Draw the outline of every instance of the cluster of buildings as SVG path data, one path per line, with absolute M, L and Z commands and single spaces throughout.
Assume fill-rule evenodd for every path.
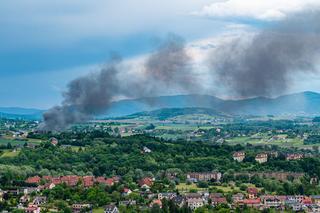
M 219 172 L 206 172 L 204 173 L 195 172 L 191 173 L 187 173 L 187 181 L 194 182 L 205 181 L 220 182 L 220 181 L 222 178 L 222 174 Z
M 259 153 L 255 156 L 255 161 L 261 164 L 267 162 L 269 157 L 272 157 L 277 158 L 278 156 L 278 152 L 274 151 L 268 153 L 267 152 Z M 300 153 L 289 153 L 285 155 L 287 161 L 288 160 L 299 160 L 305 157 L 304 156 L 304 155 Z M 242 162 L 245 158 L 246 157 L 246 153 L 244 151 L 240 151 L 238 152 L 234 152 L 233 155 L 233 159 L 238 162 Z
M 228 206 L 233 209 L 238 207 L 242 208 L 245 206 L 253 208 L 260 210 L 272 208 L 276 209 L 280 211 L 286 209 L 294 211 L 315 212 L 320 212 L 320 195 L 309 196 L 301 195 L 260 195 L 259 190 L 254 187 L 249 187 L 245 193 L 237 193 L 232 195 L 231 200 L 226 198 L 222 193 L 210 193 L 206 192 L 190 193 L 186 193 L 181 195 L 174 193 L 159 193 L 155 195 L 151 203 L 150 202 L 150 207 L 154 205 L 158 205 L 162 208 L 162 199 L 172 200 L 178 207 L 187 206 L 191 209 L 194 210 L 205 205 L 217 206 L 216 205 L 224 204 Z
M 55 187 L 56 185 L 65 183 L 68 186 L 75 186 L 79 183 L 83 185 L 85 187 L 91 187 L 95 184 L 105 184 L 111 187 L 114 183 L 119 182 L 120 178 L 121 177 L 115 176 L 111 178 L 100 177 L 88 176 L 83 176 L 69 175 L 67 176 L 61 176 L 57 177 L 49 176 L 45 176 L 41 177 L 37 176 L 30 177 L 25 180 L 26 183 L 31 184 L 38 185 L 38 189 L 40 190 L 45 189 L 51 189 Z
M 289 209 L 295 211 L 316 212 L 320 212 L 320 195 L 309 196 L 301 195 L 263 195 L 257 187 L 248 187 L 246 192 L 236 193 L 227 198 L 223 193 L 211 193 L 204 191 L 193 193 L 180 193 L 172 192 L 154 193 L 149 189 L 153 186 L 155 179 L 148 177 L 141 179 L 137 182 L 140 188 L 139 193 L 148 200 L 148 206 L 143 207 L 150 208 L 157 204 L 161 209 L 163 200 L 172 200 L 177 206 L 181 207 L 186 206 L 193 210 L 201 207 L 207 205 L 215 206 L 223 204 L 233 209 L 238 207 L 242 208 L 245 206 L 261 210 L 270 208 L 274 208 L 280 211 L 285 209 Z M 49 176 L 45 176 L 41 177 L 37 176 L 30 177 L 25 180 L 26 183 L 35 185 L 23 188 L 19 191 L 10 192 L 18 195 L 23 194 L 19 199 L 19 203 L 18 208 L 23 210 L 28 213 L 40 213 L 41 209 L 47 201 L 47 198 L 43 196 L 30 196 L 34 192 L 40 192 L 44 189 L 50 189 L 54 187 L 58 184 L 65 184 L 69 186 L 73 186 L 81 184 L 85 187 L 90 187 L 96 184 L 102 183 L 111 186 L 121 179 L 116 176 L 111 178 L 87 176 L 82 176 L 70 175 L 57 177 Z M 213 171 L 213 172 L 198 173 L 194 172 L 187 174 L 187 180 L 194 182 L 205 181 L 212 181 L 219 182 L 223 175 L 219 172 Z M 126 206 L 137 205 L 137 201 L 129 199 L 131 198 L 126 196 L 132 193 L 131 189 L 123 187 L 122 192 L 123 199 L 119 203 L 105 206 L 104 212 L 115 213 L 119 212 L 117 206 L 122 205 Z M 72 211 L 78 213 L 92 209 L 91 204 L 86 204 L 81 203 L 72 205 Z M 260 175 L 267 175 L 281 179 L 286 178 L 293 173 L 286 173 L 273 172 L 269 173 L 256 173 Z M 297 178 L 304 174 L 294 174 Z M 0 191 L 2 194 L 6 192 Z

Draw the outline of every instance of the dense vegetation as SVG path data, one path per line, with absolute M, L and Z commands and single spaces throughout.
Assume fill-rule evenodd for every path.
M 273 146 L 254 146 L 250 145 L 244 146 L 238 145 L 234 146 L 222 145 L 218 145 L 202 142 L 172 141 L 167 141 L 145 136 L 133 136 L 124 138 L 116 137 L 112 137 L 105 133 L 94 131 L 90 133 L 64 133 L 55 136 L 59 139 L 60 146 L 56 147 L 47 142 L 34 149 L 24 148 L 16 157 L 4 158 L 0 158 L 0 165 L 5 165 L 15 174 L 24 179 L 25 173 L 33 173 L 36 171 L 42 175 L 51 174 L 76 174 L 80 175 L 91 174 L 97 176 L 104 175 L 108 176 L 113 175 L 126 175 L 134 177 L 137 170 L 152 173 L 153 176 L 169 169 L 176 169 L 182 173 L 194 171 L 203 172 L 217 170 L 221 172 L 227 172 L 228 170 L 239 171 L 284 171 L 305 172 L 311 176 L 315 175 L 320 176 L 320 160 L 317 158 L 306 158 L 299 161 L 285 161 L 283 156 L 286 150 Z M 280 157 L 276 159 L 270 159 L 267 164 L 259 164 L 255 162 L 254 157 L 258 152 L 275 150 L 279 149 Z M 246 151 L 247 155 L 245 162 L 240 164 L 235 162 L 232 158 L 232 152 L 242 150 Z M 153 151 L 150 153 L 143 153 L 142 150 L 145 146 Z M 35 137 L 49 138 L 53 135 L 32 135 Z M 21 170 L 25 167 L 30 168 L 29 170 Z

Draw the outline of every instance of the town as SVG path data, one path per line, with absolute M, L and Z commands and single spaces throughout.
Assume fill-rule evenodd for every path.
M 320 212 L 320 0 L 163 0 L 159 1 L 141 0 L 57 0 L 53 1 L 35 0 L 1 1 L 0 14 L 0 213 L 260 213 Z
M 319 161 L 317 161 L 319 154 L 317 149 L 301 149 L 263 145 L 238 144 L 231 146 L 224 143 L 175 141 L 169 141 L 142 135 L 136 135 L 124 137 L 117 137 L 110 135 L 108 131 L 102 132 L 94 128 L 87 128 L 84 135 L 81 129 L 57 134 L 29 132 L 33 128 L 32 121 L 25 130 L 21 131 L 26 133 L 11 138 L 7 136 L 14 130 L 12 126 L 8 126 L 2 130 L 7 142 L 11 140 L 12 145 L 3 146 L 0 160 L 1 166 L 1 180 L 0 207 L 2 211 L 35 213 L 42 212 L 120 212 L 136 211 L 141 212 L 199 212 L 210 211 L 214 212 L 277 211 L 294 211 L 315 212 L 320 211 Z M 82 164 L 88 156 L 91 156 L 86 166 Z M 51 158 L 56 160 L 53 165 Z

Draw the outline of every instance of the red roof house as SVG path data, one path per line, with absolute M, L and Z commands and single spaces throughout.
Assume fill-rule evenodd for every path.
M 256 198 L 258 199 L 247 199 L 240 201 L 239 200 L 239 204 L 247 205 L 249 207 L 256 207 L 260 206 L 261 202 L 260 198 Z
M 92 187 L 94 184 L 94 177 L 92 176 L 85 176 L 82 178 L 83 182 L 83 186 L 86 187 Z
M 247 189 L 248 197 L 249 199 L 253 199 L 257 198 L 258 190 L 257 188 L 253 187 L 248 187 Z
M 35 176 L 27 178 L 25 182 L 31 184 L 39 184 L 41 180 L 42 179 L 38 176 Z
M 143 188 L 150 188 L 152 186 L 153 182 L 151 178 L 147 177 L 142 179 L 139 181 L 139 186 Z
M 111 178 L 107 178 L 106 181 L 105 181 L 108 186 L 112 186 L 114 184 L 114 180 Z
M 70 176 L 62 176 L 61 178 L 61 182 L 65 183 L 69 186 L 73 186 L 77 185 L 77 182 L 78 184 L 80 178 L 78 176 L 72 175 L 68 175 Z

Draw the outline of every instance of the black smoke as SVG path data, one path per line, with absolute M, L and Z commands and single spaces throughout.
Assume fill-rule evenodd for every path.
M 239 97 L 249 97 L 278 95 L 287 89 L 291 83 L 291 77 L 298 73 L 316 72 L 316 64 L 320 51 L 320 12 L 316 10 L 309 10 L 306 12 L 294 14 L 277 23 L 272 23 L 267 28 L 251 38 L 239 38 L 218 47 L 210 57 L 210 68 L 217 81 L 231 92 Z
M 241 37 L 216 48 L 210 57 L 209 63 L 210 73 L 215 78 L 211 85 L 219 86 L 240 97 L 270 96 L 284 92 L 291 85 L 291 78 L 298 73 L 308 73 L 317 71 L 316 65 L 320 50 L 320 14 L 318 10 L 309 10 L 304 12 L 290 15 L 282 21 L 269 24 L 266 29 L 249 38 Z M 54 107 L 44 114 L 44 121 L 41 125 L 41 130 L 62 130 L 75 123 L 88 120 L 106 111 L 114 99 L 121 96 L 132 98 L 152 96 L 162 94 L 171 89 L 189 92 L 202 93 L 202 84 L 192 68 L 192 59 L 187 53 L 183 39 L 174 35 L 169 35 L 145 61 L 142 69 L 132 73 L 128 73 L 120 60 L 114 60 L 106 65 L 99 71 L 86 76 L 75 79 L 68 84 L 67 90 L 63 95 L 64 99 L 60 106 Z
M 120 96 L 131 98 L 151 96 L 161 94 L 164 90 L 172 88 L 178 88 L 189 91 L 191 83 L 190 77 L 192 76 L 191 59 L 186 52 L 184 40 L 177 35 L 169 35 L 164 41 L 160 43 L 156 51 L 147 58 L 141 71 L 141 76 L 136 72 L 133 74 L 129 74 L 122 65 L 118 57 L 105 65 L 101 70 L 82 77 L 77 78 L 71 81 L 67 86 L 67 90 L 63 94 L 63 101 L 60 106 L 55 106 L 43 114 L 43 122 L 40 126 L 40 130 L 47 130 L 60 131 L 75 123 L 86 121 L 106 111 L 114 99 Z

